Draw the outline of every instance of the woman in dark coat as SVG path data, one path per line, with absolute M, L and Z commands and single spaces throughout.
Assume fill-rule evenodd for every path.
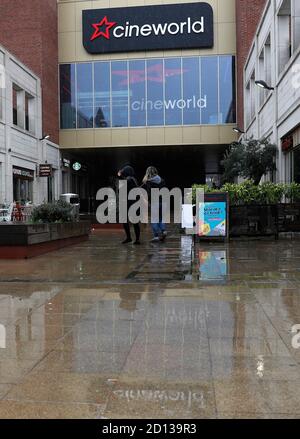
M 134 169 L 129 165 L 125 165 L 118 173 L 118 177 L 122 179 L 127 181 L 127 222 L 122 224 L 124 228 L 126 235 L 126 239 L 121 244 L 126 244 L 132 242 L 131 234 L 130 229 L 130 222 L 128 217 L 128 213 L 130 208 L 134 201 L 128 200 L 128 195 L 131 190 L 138 187 L 138 183 L 135 174 Z M 133 224 L 135 235 L 135 240 L 134 244 L 139 246 L 140 242 L 140 226 L 137 222 L 137 224 Z
M 151 223 L 151 225 L 154 237 L 151 242 L 165 241 L 167 234 L 166 227 L 162 220 L 162 207 L 163 209 L 161 198 L 159 198 L 159 202 L 153 203 L 151 191 L 153 189 L 162 189 L 165 185 L 165 181 L 159 176 L 156 168 L 152 166 L 147 168 L 145 176 L 143 180 L 142 188 L 146 189 L 148 196 L 149 204 L 151 208 L 151 213 L 157 218 L 156 222 Z

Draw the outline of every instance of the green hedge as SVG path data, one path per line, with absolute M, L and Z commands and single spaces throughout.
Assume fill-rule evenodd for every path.
M 36 223 L 59 223 L 72 222 L 73 220 L 72 209 L 72 205 L 66 202 L 60 201 L 50 203 L 44 203 L 38 207 L 34 208 L 31 216 L 31 222 Z
M 240 184 L 225 183 L 220 189 L 213 189 L 206 185 L 200 185 L 196 184 L 192 186 L 193 192 L 193 201 L 195 204 L 196 196 L 196 188 L 203 188 L 206 193 L 219 192 L 228 192 L 231 205 L 256 204 L 278 204 L 285 200 L 287 201 L 294 202 L 300 201 L 300 184 L 295 183 L 287 184 L 266 182 L 256 186 L 252 181 L 246 181 Z

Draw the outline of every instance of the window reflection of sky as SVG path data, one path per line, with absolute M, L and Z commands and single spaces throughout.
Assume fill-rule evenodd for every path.
M 146 91 L 145 70 L 146 64 L 144 60 L 138 60 L 129 62 L 129 80 L 130 88 L 129 86 L 130 94 L 130 109 L 134 104 L 134 102 L 142 97 L 146 97 Z M 146 109 L 141 107 L 140 111 L 130 111 L 130 126 L 146 126 Z
M 77 64 L 77 124 L 78 128 L 93 128 L 93 94 L 92 85 L 92 64 L 90 63 Z
M 112 98 L 112 126 L 117 127 L 128 126 L 128 78 L 127 61 L 114 61 L 111 65 L 111 78 L 112 86 L 111 90 Z
M 106 127 L 111 125 L 111 113 L 110 90 L 111 85 L 110 72 L 110 62 L 102 62 L 100 63 L 95 63 L 94 66 L 94 126 L 97 128 Z

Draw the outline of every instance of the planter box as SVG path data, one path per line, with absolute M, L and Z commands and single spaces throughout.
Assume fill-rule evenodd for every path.
M 291 204 L 278 204 L 278 231 L 281 232 L 296 232 L 294 233 L 300 232 L 300 203 L 295 203 Z
M 263 236 L 274 235 L 278 236 L 279 233 L 285 233 L 300 232 L 300 203 L 294 203 L 290 204 L 264 205 L 256 205 L 230 206 L 230 236 L 238 236 L 242 235 L 253 236 Z
M 247 236 L 251 237 L 262 236 L 274 236 L 278 237 L 279 233 L 300 233 L 300 203 L 281 203 L 283 204 L 269 205 L 247 205 L 229 206 L 229 236 L 232 237 Z
M 278 235 L 278 216 L 277 205 L 242 205 L 240 206 L 230 206 L 229 211 L 229 235 L 233 237 L 244 235 L 251 236 L 263 236 Z
M 88 238 L 90 231 L 90 224 L 87 220 L 73 223 L 35 224 L 0 223 L 0 258 L 16 259 L 32 257 L 70 245 L 77 243 Z

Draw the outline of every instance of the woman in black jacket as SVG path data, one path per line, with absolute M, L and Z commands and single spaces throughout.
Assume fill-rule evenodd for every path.
M 127 181 L 127 222 L 122 224 L 124 228 L 126 235 L 126 239 L 121 244 L 126 244 L 132 242 L 131 234 L 130 229 L 130 222 L 128 217 L 128 213 L 130 208 L 134 201 L 128 200 L 128 195 L 131 190 L 138 187 L 138 183 L 135 174 L 134 169 L 129 165 L 125 165 L 122 169 L 118 171 L 118 177 L 122 179 Z M 140 245 L 140 226 L 138 223 L 133 225 L 135 233 L 135 240 L 134 245 Z

